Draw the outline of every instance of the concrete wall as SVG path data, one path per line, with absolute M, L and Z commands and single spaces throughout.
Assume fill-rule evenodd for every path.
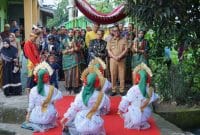
M 7 21 L 7 2 L 8 4 L 7 0 L 0 0 L 1 1 L 0 4 L 0 32 L 2 32 L 4 28 L 5 21 Z

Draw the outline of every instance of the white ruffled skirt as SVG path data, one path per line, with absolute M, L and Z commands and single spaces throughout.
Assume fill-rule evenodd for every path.
M 104 121 L 101 117 L 101 116 L 97 114 L 97 113 L 93 115 L 91 119 L 89 119 L 85 116 L 87 115 L 89 111 L 88 110 L 84 110 L 77 113 L 75 120 L 74 119 L 74 123 L 75 127 L 78 132 L 82 134 L 80 135 L 86 135 L 90 134 L 95 135 L 105 135 L 104 125 Z
M 136 129 L 140 130 L 141 129 L 145 129 L 150 128 L 150 124 L 147 121 L 151 115 L 151 109 L 148 107 L 145 108 L 143 112 L 142 113 L 139 107 L 132 106 L 129 106 L 128 111 L 129 112 L 124 113 L 123 118 L 124 116 L 125 128 L 132 129 Z
M 37 124 L 46 124 L 55 123 L 56 119 L 56 115 L 57 113 L 54 106 L 50 104 L 49 104 L 46 111 L 44 112 L 42 112 L 41 107 L 42 106 L 35 106 L 35 107 L 32 111 L 30 115 L 30 122 Z

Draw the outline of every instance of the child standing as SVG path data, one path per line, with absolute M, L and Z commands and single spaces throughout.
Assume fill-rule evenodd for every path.
M 54 85 L 57 89 L 58 87 L 58 71 L 60 68 L 60 67 L 56 62 L 55 55 L 51 54 L 48 56 L 48 62 L 51 67 L 54 71 L 50 79 L 50 84 Z

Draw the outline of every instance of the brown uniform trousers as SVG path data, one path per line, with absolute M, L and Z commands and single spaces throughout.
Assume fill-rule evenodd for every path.
M 111 78 L 112 88 L 112 92 L 116 92 L 117 88 L 117 83 L 116 85 L 117 78 L 119 78 L 120 84 L 120 89 L 119 87 L 120 92 L 124 92 L 125 84 L 125 68 L 126 70 L 125 61 L 125 55 L 121 60 L 117 61 L 115 59 L 111 58 L 110 59 L 110 68 Z M 108 42 L 107 47 L 107 49 L 112 52 L 112 53 L 114 56 L 118 56 L 122 54 L 122 53 L 128 46 L 127 40 L 125 39 L 117 39 L 113 38 Z

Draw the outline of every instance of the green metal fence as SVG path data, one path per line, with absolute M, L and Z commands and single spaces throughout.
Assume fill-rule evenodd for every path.
M 65 23 L 65 26 L 68 30 L 70 28 L 79 27 L 85 29 L 86 27 L 87 26 L 92 24 L 92 22 L 85 17 L 78 17 L 80 18 L 76 18 L 73 20 L 69 21 Z

